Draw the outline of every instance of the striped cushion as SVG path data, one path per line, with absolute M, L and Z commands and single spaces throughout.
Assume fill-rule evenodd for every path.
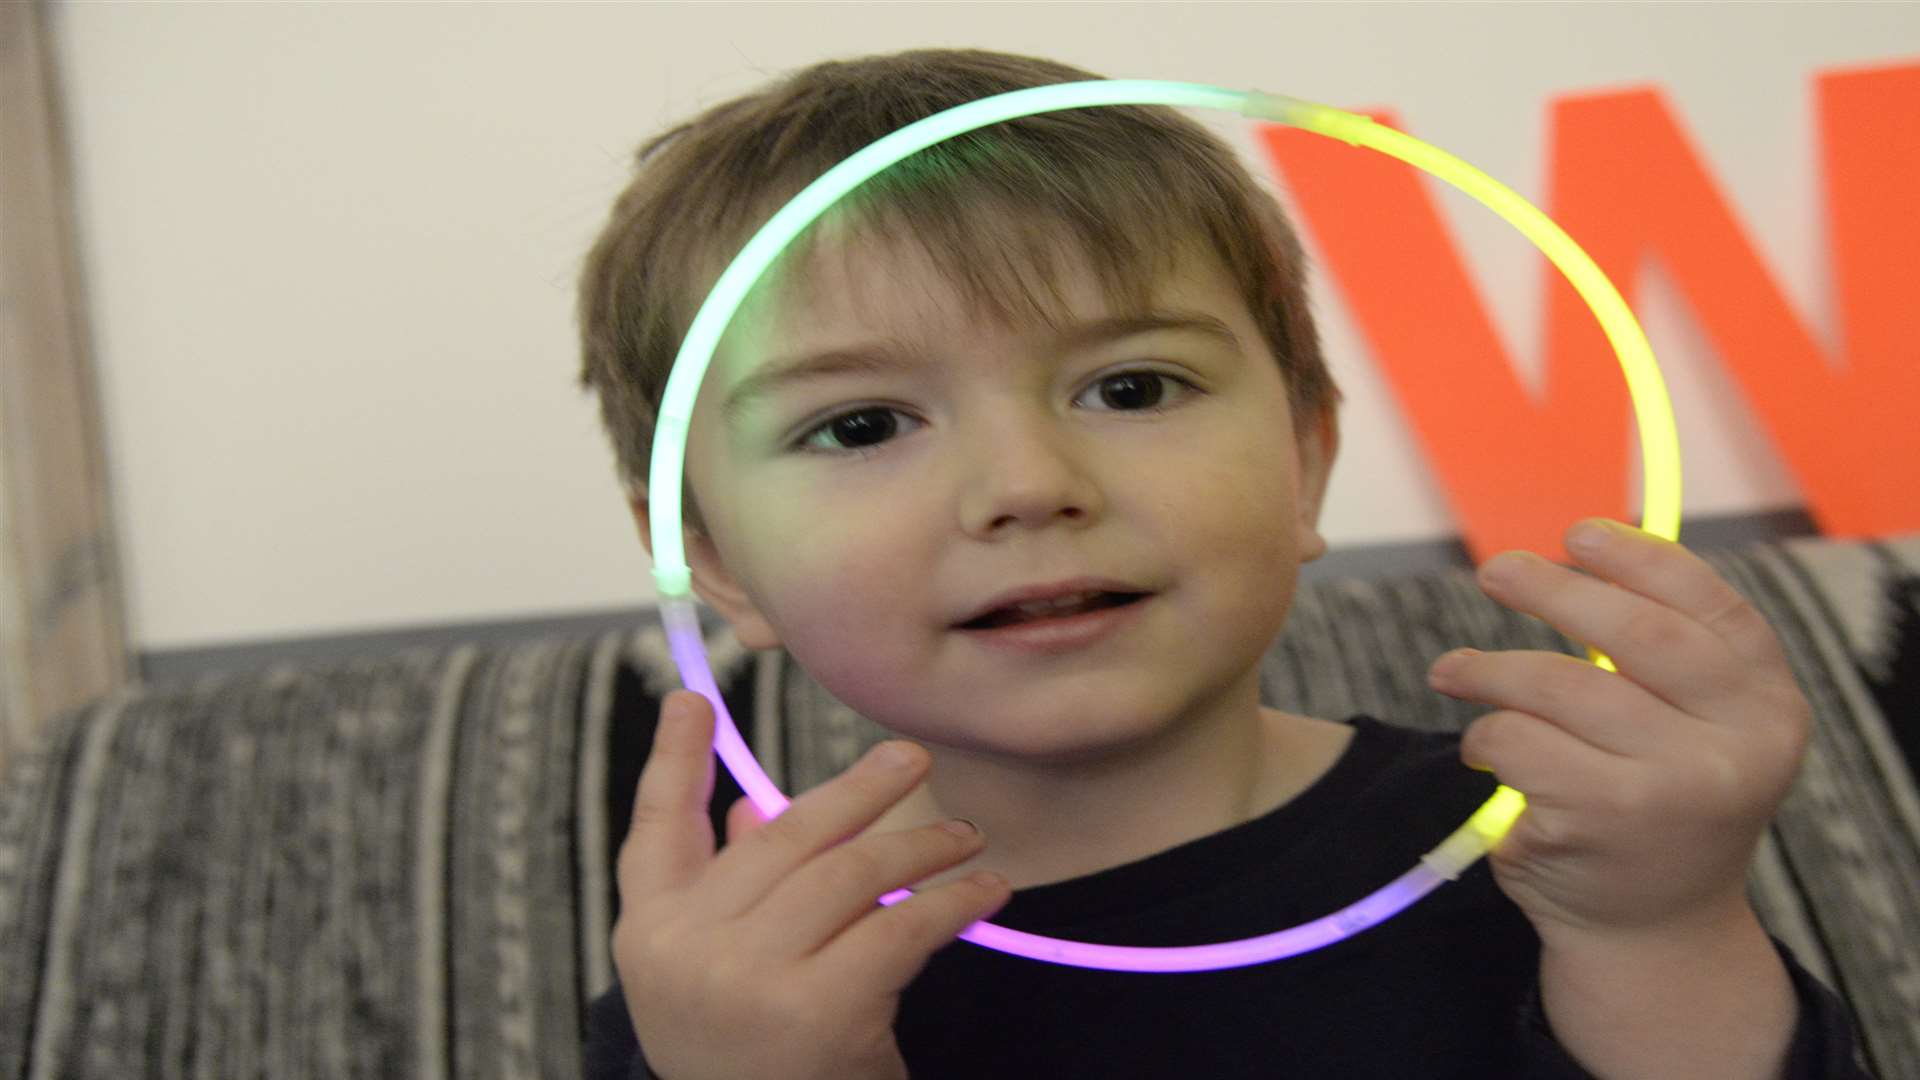
M 11 763 L 0 796 L 0 1077 L 66 1078 L 577 1075 L 584 1004 L 611 984 L 612 865 L 660 696 L 678 683 L 655 623 L 625 633 L 406 653 L 131 688 L 55 724 L 40 750 Z M 1920 536 L 1883 544 L 1801 541 L 1708 554 L 1778 627 L 1818 717 L 1804 772 L 1766 840 L 1751 883 L 1762 916 L 1858 1013 L 1865 1048 L 1882 1076 L 1920 1076 L 1920 818 L 1911 761 L 1920 732 Z M 1364 712 L 1419 726 L 1457 730 L 1478 711 L 1430 692 L 1423 677 L 1431 658 L 1450 647 L 1575 649 L 1543 624 L 1493 606 L 1462 573 L 1307 585 L 1261 673 L 1268 704 L 1332 718 Z M 709 648 L 729 709 L 777 781 L 800 790 L 834 774 L 883 733 L 830 698 L 783 653 L 746 654 L 709 615 Z M 716 814 L 734 793 L 722 778 Z

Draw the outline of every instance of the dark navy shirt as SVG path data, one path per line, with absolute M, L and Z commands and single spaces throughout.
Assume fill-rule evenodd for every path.
M 1522 912 L 1498 889 L 1484 860 L 1384 924 L 1312 953 L 1250 967 L 1188 974 L 1116 973 L 1045 964 L 957 941 L 938 952 L 903 995 L 894 1031 L 914 1080 L 1096 1076 L 1104 1078 L 1465 1077 L 1585 1078 L 1587 1074 L 1553 1041 L 1537 999 L 1538 939 Z M 1290 802 L 1257 819 L 1125 865 L 1059 883 L 1018 890 L 993 922 L 1050 936 L 1114 944 L 1182 945 L 1241 939 L 1296 925 L 1346 906 L 1412 867 L 1489 796 L 1494 779 L 1460 764 L 1457 735 L 1417 732 L 1356 716 L 1352 744 L 1327 774 Z M 1781 947 L 1802 1004 L 1787 1076 L 1795 1078 L 1859 1077 L 1845 1008 Z M 590 1008 L 587 1054 L 589 1080 L 651 1079 L 617 985 Z

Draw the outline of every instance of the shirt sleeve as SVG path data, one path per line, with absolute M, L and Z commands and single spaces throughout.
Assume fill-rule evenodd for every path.
M 583 1080 L 660 1080 L 649 1068 L 637 1042 L 621 989 L 617 982 L 611 989 L 590 1003 L 586 1020 Z
M 1798 1006 L 1798 1016 L 1783 1075 L 1788 1080 L 1873 1080 L 1859 1053 L 1849 1013 L 1840 998 L 1804 968 L 1786 945 L 1773 939 L 1793 982 Z M 1554 1037 L 1548 1025 L 1537 985 L 1529 995 L 1521 1020 L 1519 1077 L 1525 1080 L 1595 1080 Z

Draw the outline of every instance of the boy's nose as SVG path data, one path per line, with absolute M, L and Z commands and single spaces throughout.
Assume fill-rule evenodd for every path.
M 1097 518 L 1104 505 L 1100 487 L 1087 459 L 1089 450 L 1051 418 L 1004 422 L 980 429 L 960 450 L 964 460 L 957 464 L 962 486 L 959 502 L 964 530 L 982 536 L 1014 527 L 1041 527 L 1061 520 L 1083 525 Z

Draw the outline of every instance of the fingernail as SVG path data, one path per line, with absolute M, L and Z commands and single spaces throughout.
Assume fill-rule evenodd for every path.
M 1479 651 L 1471 648 L 1459 648 L 1444 654 L 1430 665 L 1427 677 L 1429 685 L 1435 689 L 1444 690 L 1455 684 L 1457 670 L 1462 663 L 1471 657 L 1480 655 Z
M 1465 762 L 1468 768 L 1477 771 L 1490 774 L 1494 772 L 1493 768 L 1487 765 L 1470 762 Z
M 879 744 L 872 753 L 872 760 L 881 767 L 899 770 L 909 769 L 917 765 L 921 751 L 910 743 L 898 740 L 892 740 Z
M 1610 530 L 1598 521 L 1586 521 L 1579 524 L 1568 533 L 1566 540 L 1568 549 L 1580 554 L 1594 554 L 1603 548 L 1610 538 Z
M 973 872 L 968 876 L 968 880 L 978 886 L 992 890 L 998 890 L 1007 888 L 1009 883 L 1005 877 L 995 872 L 982 870 Z
M 941 828 L 957 836 L 967 839 L 972 839 L 981 836 L 982 832 L 977 824 L 966 818 L 954 818 L 940 823 Z
M 674 691 L 663 702 L 663 717 L 668 718 L 675 724 L 689 724 L 695 721 L 700 695 L 692 691 Z
M 1508 551 L 1497 555 L 1481 565 L 1478 573 L 1481 580 L 1488 583 L 1502 584 L 1510 580 L 1521 571 L 1521 566 L 1526 558 L 1526 554 L 1519 551 Z

